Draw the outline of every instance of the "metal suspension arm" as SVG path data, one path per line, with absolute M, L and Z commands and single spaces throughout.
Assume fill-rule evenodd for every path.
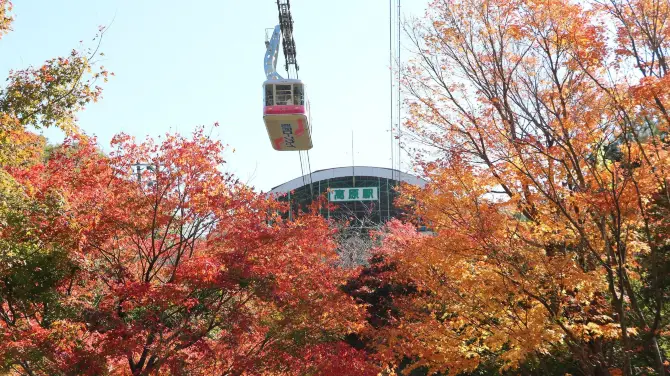
M 266 51 L 264 59 L 264 67 L 266 76 L 268 80 L 276 79 L 284 79 L 277 73 L 276 69 L 278 58 L 279 47 L 281 36 L 281 28 L 278 24 L 274 29 L 272 36 L 268 42 L 266 39 Z

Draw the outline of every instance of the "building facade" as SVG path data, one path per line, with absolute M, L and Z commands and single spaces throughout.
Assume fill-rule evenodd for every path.
M 394 204 L 398 194 L 397 189 L 401 182 L 421 187 L 425 186 L 426 181 L 416 176 L 388 168 L 364 166 L 351 166 L 334 168 L 316 171 L 309 175 L 304 175 L 273 188 L 269 193 L 280 196 L 280 200 L 287 201 L 291 203 L 288 215 L 290 217 L 299 209 L 305 210 L 316 198 L 325 195 L 336 208 L 322 210 L 321 214 L 325 217 L 332 218 L 358 219 L 362 223 L 377 225 L 384 223 L 390 219 L 403 217 L 403 210 Z

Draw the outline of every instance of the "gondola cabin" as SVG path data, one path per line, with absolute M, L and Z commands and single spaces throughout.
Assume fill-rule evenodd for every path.
M 268 135 L 274 150 L 285 151 L 308 150 L 312 148 L 311 129 L 309 110 L 309 103 L 305 95 L 305 89 L 302 81 L 295 79 L 279 79 L 277 80 L 268 80 L 263 83 L 264 99 L 263 117 Z

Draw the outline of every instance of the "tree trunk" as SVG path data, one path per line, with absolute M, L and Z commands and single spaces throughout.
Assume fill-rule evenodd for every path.
M 656 364 L 656 370 L 659 375 L 670 375 L 670 372 L 666 368 L 664 364 L 663 357 L 661 350 L 658 344 L 657 338 L 655 334 L 653 334 L 650 341 L 651 343 L 650 349 L 653 353 Z

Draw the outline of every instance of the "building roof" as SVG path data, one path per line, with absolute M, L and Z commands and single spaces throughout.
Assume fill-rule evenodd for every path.
M 325 180 L 343 177 L 359 176 L 376 177 L 395 180 L 422 187 L 426 185 L 427 181 L 414 175 L 409 174 L 393 169 L 381 167 L 361 166 L 349 166 L 347 167 L 339 167 L 320 170 L 312 172 L 311 176 L 314 183 Z M 310 175 L 304 175 L 284 183 L 271 189 L 270 193 L 286 193 L 301 187 L 309 183 Z

